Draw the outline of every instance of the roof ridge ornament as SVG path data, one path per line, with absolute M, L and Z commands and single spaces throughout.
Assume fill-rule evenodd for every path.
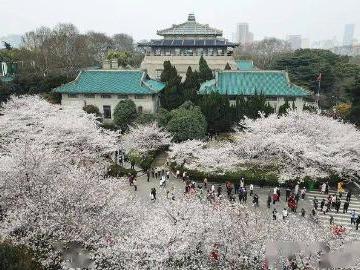
M 188 21 L 191 22 L 196 22 L 195 15 L 192 13 L 191 12 L 188 16 Z

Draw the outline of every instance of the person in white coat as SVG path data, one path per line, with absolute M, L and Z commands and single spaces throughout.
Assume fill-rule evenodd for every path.
M 250 189 L 250 196 L 254 195 L 253 194 L 254 187 L 253 184 L 250 184 L 249 191 Z

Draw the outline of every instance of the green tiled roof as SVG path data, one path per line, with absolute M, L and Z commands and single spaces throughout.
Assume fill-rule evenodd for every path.
M 114 70 L 87 70 L 81 72 L 75 80 L 71 82 L 54 89 L 55 92 L 62 93 L 78 93 L 123 94 L 150 94 L 157 93 L 165 87 L 165 84 L 152 80 L 146 78 L 146 73 L 142 71 Z
M 237 66 L 239 70 L 246 71 L 256 70 L 255 69 L 255 67 L 252 60 L 237 60 L 239 61 L 235 61 Z
M 201 35 L 222 36 L 222 31 L 217 29 L 213 28 L 206 24 L 200 24 L 196 22 L 195 17 L 193 14 L 189 14 L 188 19 L 185 23 L 174 25 L 170 28 L 158 31 L 157 30 L 157 34 L 162 36 L 171 35 Z
M 287 96 L 296 97 L 307 96 L 311 93 L 300 87 L 290 83 L 287 73 L 284 71 L 221 71 L 216 74 L 216 79 L 205 82 L 200 86 L 199 94 L 207 94 L 211 92 L 219 92 L 220 94 L 235 95 L 242 95 L 249 96 L 261 93 L 266 96 Z

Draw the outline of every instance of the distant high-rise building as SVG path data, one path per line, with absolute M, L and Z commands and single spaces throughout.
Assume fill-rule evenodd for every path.
M 252 43 L 254 38 L 254 37 L 253 33 L 249 32 L 249 27 L 248 23 L 239 23 L 237 24 L 236 33 L 236 42 L 242 45 L 247 45 Z
M 355 28 L 355 24 L 347 24 L 345 25 L 343 41 L 343 46 L 352 46 L 353 44 L 354 32 Z
M 300 35 L 287 35 L 287 40 L 289 43 L 292 50 L 296 50 L 301 48 L 302 46 L 302 36 Z

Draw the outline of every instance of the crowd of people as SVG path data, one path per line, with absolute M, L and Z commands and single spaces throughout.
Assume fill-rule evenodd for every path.
M 229 181 L 225 182 L 225 191 L 221 184 L 209 184 L 206 177 L 201 184 L 190 180 L 185 170 L 181 173 L 178 169 L 175 174 L 176 178 L 183 181 L 185 187 L 184 194 L 195 194 L 205 198 L 211 202 L 219 201 L 225 198 L 229 199 L 231 202 L 235 202 L 237 196 L 239 203 L 247 204 L 249 196 L 253 207 L 259 207 L 259 195 L 254 192 L 254 185 L 250 184 L 246 187 L 244 177 L 234 183 Z M 286 187 L 284 201 L 281 200 L 281 191 L 280 187 L 275 187 L 269 191 L 267 199 L 267 208 L 272 209 L 272 219 L 277 220 L 280 213 L 284 221 L 287 218 L 290 212 L 297 213 L 299 200 L 305 200 L 307 191 L 304 185 L 301 189 L 299 182 L 294 185 Z M 317 213 L 325 214 L 333 212 L 339 213 L 342 205 L 342 212 L 347 214 L 349 210 L 352 194 L 350 189 L 344 197 L 344 202 L 341 201 L 345 192 L 342 181 L 338 186 L 338 192 L 335 194 L 329 194 L 329 184 L 326 182 L 319 187 L 321 192 L 328 195 L 327 199 L 323 198 L 320 202 L 315 196 L 313 200 L 313 208 L 311 211 L 310 217 L 317 221 Z M 152 168 L 146 172 L 147 182 L 150 182 L 151 178 L 159 180 L 159 187 L 165 189 L 167 199 L 175 200 L 175 188 L 167 189 L 167 183 L 170 179 L 171 171 L 163 168 Z M 355 226 L 355 229 L 358 230 L 360 222 L 360 215 L 353 210 L 351 210 L 350 224 Z M 345 232 L 345 228 L 334 224 L 334 217 L 330 214 L 330 223 L 335 234 L 339 235 Z M 129 180 L 130 186 L 133 186 L 135 191 L 137 191 L 137 183 L 135 175 L 130 175 Z M 152 201 L 156 201 L 156 188 L 152 187 L 150 191 L 150 197 Z M 303 206 L 300 211 L 300 217 L 306 217 L 306 211 Z M 278 211 L 277 207 L 283 210 Z

